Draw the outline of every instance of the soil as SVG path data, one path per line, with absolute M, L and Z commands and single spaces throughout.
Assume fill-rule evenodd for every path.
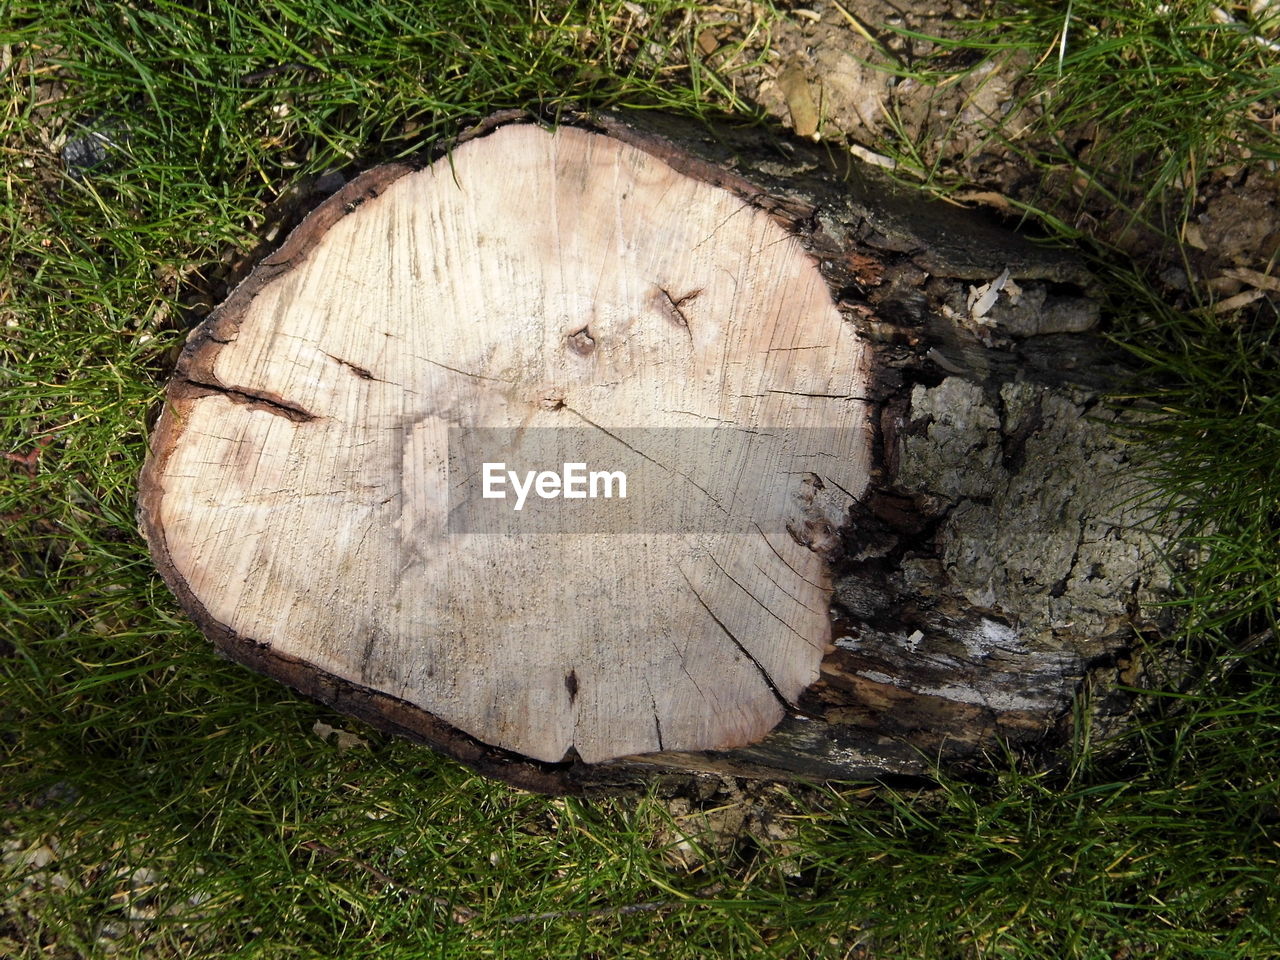
M 931 56 L 930 67 L 960 71 L 980 60 L 976 51 L 958 49 L 946 52 L 935 42 L 895 31 L 958 40 L 965 22 L 991 13 L 989 3 L 940 0 L 820 0 L 790 9 L 765 29 L 765 12 L 759 4 L 733 0 L 705 8 L 701 23 L 692 25 L 703 60 L 731 85 L 735 93 L 799 135 L 845 147 L 869 162 L 894 170 L 903 180 L 920 180 L 919 172 L 896 164 L 889 154 L 913 144 L 915 165 L 932 172 L 928 185 L 959 204 L 984 206 L 1013 219 L 1023 204 L 1044 210 L 1107 247 L 1129 254 L 1177 307 L 1197 307 L 1205 296 L 1222 300 L 1261 285 L 1274 298 L 1275 287 L 1230 275 L 1243 270 L 1267 275 L 1280 257 L 1280 180 L 1273 164 L 1226 156 L 1197 182 L 1185 225 L 1180 214 L 1188 197 L 1172 192 L 1161 199 L 1161 210 L 1143 209 L 1146 222 L 1170 225 L 1157 230 L 1137 223 L 1128 208 L 1142 203 L 1136 183 L 1109 182 L 1113 200 L 1085 186 L 1079 173 L 1064 166 L 1034 169 L 1026 158 L 1050 156 L 1055 144 L 1037 141 L 1039 103 L 1030 94 L 1026 54 L 1001 54 L 952 80 L 930 85 L 868 65 L 894 58 L 907 67 Z M 1092 124 L 1059 132 L 1061 142 L 1073 145 L 1083 166 L 1100 139 Z

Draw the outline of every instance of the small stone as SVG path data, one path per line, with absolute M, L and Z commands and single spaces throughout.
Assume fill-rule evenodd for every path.
M 346 178 L 339 170 L 328 170 L 318 177 L 312 188 L 313 194 L 326 195 L 336 192 L 346 184 Z

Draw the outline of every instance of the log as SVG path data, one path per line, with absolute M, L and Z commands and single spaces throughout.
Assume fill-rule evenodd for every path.
M 543 792 L 579 791 L 687 769 L 779 778 L 866 778 L 961 766 L 1008 745 L 1032 748 L 1065 737 L 1080 690 L 1123 670 L 1141 633 L 1162 627 L 1155 605 L 1167 592 L 1166 535 L 1143 526 L 1135 473 L 1097 397 L 1121 368 L 1088 331 L 1099 314 L 1082 262 L 963 212 L 923 201 L 813 148 L 754 129 L 708 129 L 670 117 L 575 113 L 552 122 L 514 111 L 494 116 L 416 163 L 375 167 L 326 200 L 190 336 L 168 388 L 140 480 L 139 521 L 161 575 L 220 652 L 348 713 L 446 752 L 482 772 Z M 1123 698 L 1110 697 L 1098 720 L 1124 712 Z

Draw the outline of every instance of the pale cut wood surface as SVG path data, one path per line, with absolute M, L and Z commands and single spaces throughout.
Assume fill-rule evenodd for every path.
M 143 486 L 152 489 L 152 535 L 206 620 L 328 674 L 406 701 L 481 741 L 541 761 L 558 761 L 573 749 L 588 764 L 643 752 L 724 749 L 760 740 L 814 681 L 830 639 L 830 574 L 819 544 L 778 532 L 672 532 L 658 521 L 646 533 L 565 535 L 450 534 L 446 531 L 445 450 L 448 426 L 599 426 L 603 451 L 612 432 L 627 427 L 736 427 L 835 428 L 843 439 L 834 448 L 806 449 L 696 494 L 673 468 L 670 496 L 710 496 L 737 512 L 793 499 L 798 523 L 824 513 L 836 527 L 867 484 L 871 448 L 866 403 L 869 355 L 834 306 L 822 276 L 794 236 L 734 193 L 678 172 L 651 154 L 596 133 L 517 123 L 465 143 L 427 169 L 407 173 L 336 221 L 253 296 L 237 322 L 182 369 L 190 388 L 172 393 Z M 827 479 L 827 503 L 805 506 L 804 471 Z

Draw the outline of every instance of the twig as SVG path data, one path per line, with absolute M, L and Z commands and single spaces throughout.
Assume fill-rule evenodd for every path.
M 1246 268 L 1227 268 L 1222 271 L 1223 275 L 1249 284 L 1256 289 L 1274 292 L 1280 292 L 1280 277 L 1276 277 Z
M 1263 297 L 1264 293 L 1261 289 L 1254 288 L 1234 295 L 1213 305 L 1212 310 L 1213 314 L 1223 314 L 1237 310 Z

